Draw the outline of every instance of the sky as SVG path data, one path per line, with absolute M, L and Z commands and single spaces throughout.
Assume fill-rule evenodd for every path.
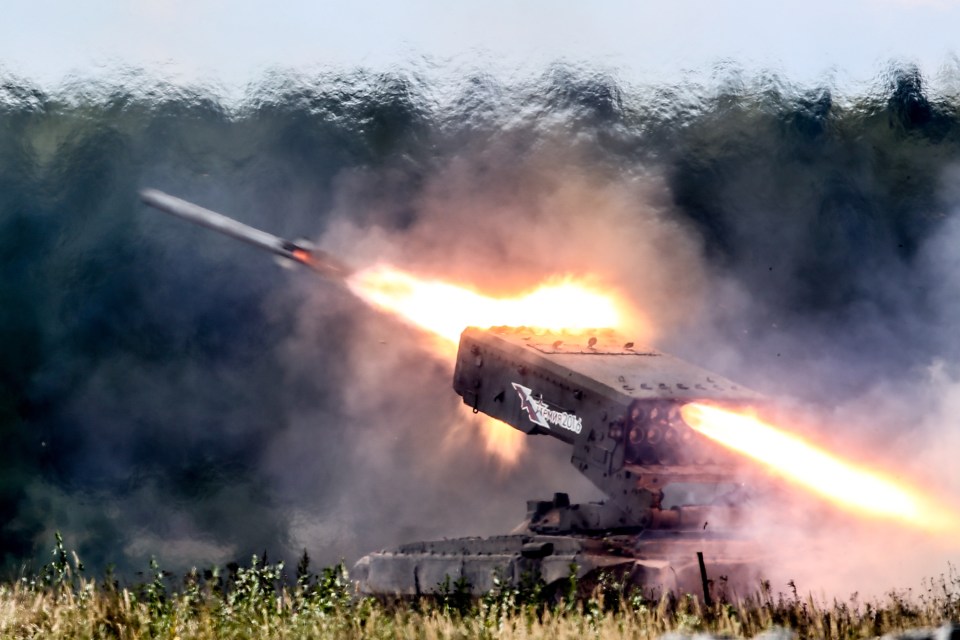
M 50 86 L 73 76 L 86 77 L 110 74 L 123 67 L 142 67 L 171 80 L 218 83 L 233 88 L 258 79 L 267 69 L 280 67 L 304 71 L 368 67 L 376 70 L 414 64 L 442 70 L 477 67 L 503 74 L 538 69 L 554 61 L 591 64 L 611 69 L 628 80 L 663 81 L 685 73 L 702 74 L 731 61 L 748 70 L 773 70 L 801 83 L 828 78 L 840 83 L 866 84 L 893 61 L 916 63 L 927 78 L 958 67 L 960 0 L 730 0 L 656 0 L 468 0 L 343 1 L 178 0 L 5 0 L 0 35 L 0 70 Z

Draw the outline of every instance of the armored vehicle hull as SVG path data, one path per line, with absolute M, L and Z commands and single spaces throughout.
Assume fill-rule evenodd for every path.
M 398 597 L 436 596 L 448 591 L 458 582 L 472 596 L 480 596 L 504 584 L 518 586 L 535 581 L 540 582 L 546 594 L 566 595 L 573 576 L 580 594 L 589 594 L 602 578 L 611 578 L 628 588 L 636 588 L 646 595 L 657 597 L 666 592 L 700 594 L 704 585 L 697 553 L 703 555 L 712 593 L 748 590 L 758 584 L 755 549 L 749 541 L 719 536 L 685 535 L 675 531 L 653 536 L 622 535 L 601 537 L 516 534 L 483 538 L 464 538 L 414 543 L 366 555 L 357 562 L 351 574 L 361 594 Z
M 404 596 L 435 594 L 457 581 L 477 596 L 504 582 L 518 585 L 530 577 L 541 581 L 549 591 L 562 588 L 573 574 L 585 589 L 604 573 L 649 592 L 680 591 L 699 594 L 710 576 L 716 588 L 754 588 L 757 556 L 750 541 L 737 536 L 748 493 L 727 454 L 688 427 L 680 417 L 680 407 L 689 402 L 712 402 L 740 407 L 760 402 L 763 397 L 722 377 L 661 352 L 642 348 L 611 332 L 589 332 L 577 335 L 540 333 L 521 328 L 466 329 L 461 336 L 453 387 L 468 405 L 530 435 L 549 435 L 572 446 L 571 463 L 607 495 L 604 502 L 573 505 L 562 492 L 550 500 L 528 500 L 526 519 L 513 535 L 414 543 L 364 556 L 355 566 L 354 575 L 361 593 Z

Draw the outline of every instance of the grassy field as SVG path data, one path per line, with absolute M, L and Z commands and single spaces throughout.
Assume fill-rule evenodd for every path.
M 52 561 L 38 573 L 0 586 L 0 638 L 318 638 L 409 638 L 413 639 L 492 638 L 653 638 L 671 632 L 750 637 L 773 628 L 788 628 L 800 638 L 867 638 L 914 628 L 940 626 L 944 621 L 960 619 L 960 578 L 951 566 L 945 574 L 928 582 L 923 592 L 915 595 L 892 593 L 878 601 L 819 602 L 796 593 L 775 594 L 761 585 L 753 596 L 733 602 L 718 602 L 707 608 L 692 596 L 683 594 L 651 601 L 611 583 L 602 583 L 590 596 L 547 602 L 535 584 L 524 589 L 503 586 L 479 599 L 468 598 L 454 584 L 440 597 L 400 603 L 386 603 L 356 596 L 343 566 L 330 567 L 313 574 L 305 554 L 294 576 L 287 577 L 282 564 L 268 564 L 255 556 L 247 567 L 233 565 L 224 570 L 193 571 L 176 580 L 151 562 L 151 576 L 139 585 L 123 587 L 109 575 L 100 580 L 86 579 L 80 560 L 65 551 L 59 537 Z

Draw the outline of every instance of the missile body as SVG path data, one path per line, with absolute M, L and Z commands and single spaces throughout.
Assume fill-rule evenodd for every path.
M 154 189 L 145 189 L 140 192 L 141 199 L 146 204 L 161 211 L 189 221 L 266 250 L 279 256 L 304 265 L 326 277 L 339 281 L 343 280 L 351 274 L 351 269 L 337 259 L 318 249 L 308 242 L 287 240 L 247 225 L 221 214 Z

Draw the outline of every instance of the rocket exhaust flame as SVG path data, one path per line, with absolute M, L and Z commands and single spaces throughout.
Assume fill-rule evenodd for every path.
M 466 327 L 524 326 L 547 330 L 579 331 L 594 328 L 614 328 L 621 324 L 621 316 L 611 296 L 590 288 L 587 284 L 569 279 L 549 282 L 523 295 L 507 298 L 496 298 L 482 294 L 470 288 L 432 279 L 423 279 L 387 265 L 378 265 L 351 275 L 345 283 L 352 292 L 375 308 L 390 313 L 440 338 L 435 346 L 445 358 L 454 358 L 461 333 Z M 484 437 L 486 451 L 507 468 L 515 464 L 525 449 L 524 434 L 495 419 L 481 415 L 476 417 Z
M 894 521 L 937 534 L 954 534 L 960 531 L 960 517 L 949 507 L 939 503 L 929 495 L 880 471 L 844 460 L 819 448 L 797 436 L 780 430 L 754 416 L 700 403 L 688 403 L 681 410 L 682 418 L 694 430 L 761 463 L 775 473 L 848 511 L 865 516 Z
M 521 296 L 509 298 L 493 298 L 466 287 L 436 280 L 421 279 L 401 270 L 383 264 L 354 274 L 348 280 L 348 286 L 357 296 L 379 309 L 393 313 L 412 323 L 445 339 L 453 345 L 458 343 L 461 332 L 468 326 L 487 328 L 495 326 L 525 326 L 539 329 L 575 331 L 600 328 L 612 328 L 620 325 L 620 315 L 611 297 L 591 289 L 585 284 L 569 279 L 547 283 Z
M 382 264 L 356 273 L 335 258 L 304 241 L 290 241 L 249 226 L 226 216 L 154 189 L 144 189 L 140 194 L 144 203 L 161 211 L 234 238 L 311 268 L 332 281 L 345 282 L 353 293 L 378 309 L 391 312 L 455 344 L 465 327 L 522 326 L 556 330 L 577 330 L 615 327 L 619 322 L 618 310 L 610 297 L 569 279 L 544 285 L 521 297 L 502 299 L 489 297 L 465 287 L 435 280 L 420 279 L 403 271 Z

